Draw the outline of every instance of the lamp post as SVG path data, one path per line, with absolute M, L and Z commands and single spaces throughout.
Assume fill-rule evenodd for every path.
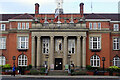
M 103 65 L 103 75 L 104 73 L 104 65 L 105 57 L 102 57 Z
M 14 56 L 12 57 L 13 61 L 13 65 L 15 66 L 15 64 L 16 56 Z

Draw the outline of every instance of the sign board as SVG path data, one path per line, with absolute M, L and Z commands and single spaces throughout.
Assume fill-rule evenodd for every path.
M 65 70 L 68 70 L 68 64 L 65 65 Z
M 54 70 L 54 64 L 51 64 L 50 69 L 53 70 Z

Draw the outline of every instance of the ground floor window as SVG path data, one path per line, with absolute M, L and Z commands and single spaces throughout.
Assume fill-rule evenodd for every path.
M 99 56 L 95 55 L 93 55 L 90 60 L 92 68 L 93 67 L 100 67 L 100 60 Z
M 25 55 L 20 55 L 18 58 L 18 66 L 27 66 L 27 56 Z
M 116 66 L 120 67 L 120 58 L 118 57 L 114 57 L 113 60 L 113 65 Z
M 0 56 L 0 65 L 5 65 L 6 64 L 6 60 L 4 56 Z

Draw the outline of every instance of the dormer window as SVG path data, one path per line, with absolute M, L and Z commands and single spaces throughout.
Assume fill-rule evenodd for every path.
M 114 31 L 119 31 L 119 24 L 114 24 Z
M 0 29 L 1 31 L 5 31 L 5 24 L 1 24 L 1 28 Z
M 89 25 L 89 29 L 92 30 L 101 30 L 101 22 L 95 23 L 90 22 Z

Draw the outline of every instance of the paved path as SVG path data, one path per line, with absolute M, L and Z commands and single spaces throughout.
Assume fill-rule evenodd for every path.
M 120 80 L 120 77 L 118 76 L 48 76 L 34 75 L 17 75 L 14 77 L 10 75 L 0 75 L 1 78 L 2 76 L 2 80 Z

